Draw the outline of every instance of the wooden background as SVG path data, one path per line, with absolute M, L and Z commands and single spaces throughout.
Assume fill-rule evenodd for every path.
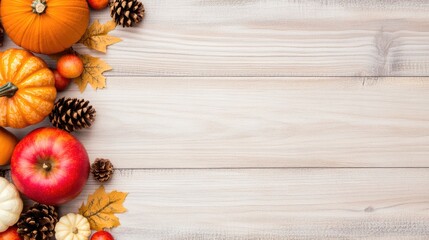
M 79 92 L 75 86 L 62 95 L 89 99 L 99 114 L 93 128 L 75 134 L 86 146 L 93 161 L 97 157 L 110 158 L 118 169 L 106 188 L 130 192 L 126 204 L 129 213 L 119 215 L 122 225 L 112 231 L 117 240 L 186 239 L 192 240 L 211 239 L 227 240 L 263 239 L 429 239 L 429 73 L 429 0 L 143 0 L 147 13 L 143 23 L 132 29 L 119 28 L 111 34 L 121 37 L 123 41 L 109 48 L 107 55 L 93 53 L 107 61 L 115 70 L 107 73 L 108 85 L 106 90 Z M 98 184 L 91 180 L 80 197 L 61 209 L 65 212 L 75 212 L 85 198 L 97 188 Z M 93 18 L 105 22 L 110 18 L 107 11 L 93 13 Z M 21 136 L 30 130 L 15 131 Z M 77 47 L 78 51 L 85 52 L 84 47 Z

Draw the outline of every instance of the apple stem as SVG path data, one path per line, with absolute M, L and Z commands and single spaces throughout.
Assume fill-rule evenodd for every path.
M 18 89 L 13 83 L 9 82 L 8 82 L 2 86 L 0 86 L 0 97 L 6 97 L 10 98 L 13 97 Z
M 50 163 L 45 162 L 42 164 L 42 168 L 46 171 L 50 171 L 52 166 L 51 165 Z

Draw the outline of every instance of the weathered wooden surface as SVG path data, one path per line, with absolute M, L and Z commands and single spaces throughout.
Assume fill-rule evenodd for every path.
M 427 0 L 419 0 L 275 0 L 145 0 L 146 14 L 143 24 L 136 28 L 128 29 L 118 28 L 113 34 L 122 37 L 124 41 L 109 48 L 109 54 L 105 57 L 115 69 L 109 74 L 117 76 L 254 76 L 427 76 L 429 72 L 429 21 Z M 92 16 L 103 21 L 110 19 L 108 13 L 103 11 Z
M 243 169 L 239 170 L 221 169 L 179 170 L 181 169 L 123 170 L 117 172 L 112 182 L 106 186 L 107 190 L 119 189 L 130 192 L 126 204 L 129 212 L 119 216 L 123 225 L 112 232 L 121 240 L 130 239 L 218 239 L 222 240 L 231 239 L 243 240 L 252 239 L 411 239 L 427 239 L 429 235 L 429 217 L 427 213 L 429 194 L 429 169 L 300 169 Z M 99 186 L 92 181 L 81 196 L 62 210 L 66 211 L 76 211 L 89 193 Z
M 91 88 L 81 95 L 74 86 L 62 96 L 87 98 L 96 107 L 98 116 L 93 128 L 75 134 L 87 147 L 92 159 L 99 157 L 110 158 L 118 169 L 113 180 L 106 188 L 130 192 L 126 205 L 130 212 L 120 216 L 122 226 L 112 231 L 117 240 L 178 239 L 262 240 L 301 239 L 428 239 L 429 168 L 429 3 L 423 0 L 398 1 L 344 0 L 145 0 L 146 12 L 144 23 L 133 29 L 118 28 L 112 34 L 123 38 L 123 42 L 110 47 L 106 55 L 91 52 L 107 61 L 115 69 L 108 73 L 108 88 L 95 92 Z M 63 212 L 75 212 L 82 201 L 99 186 L 91 180 L 81 197 L 61 208 Z M 93 13 L 93 19 L 110 20 L 107 11 Z M 31 129 L 15 131 L 21 137 Z M 14 46 L 9 41 L 4 48 Z M 79 52 L 89 52 L 77 46 Z
M 84 143 L 92 157 L 107 157 L 117 162 L 117 166 L 123 168 L 193 168 L 288 167 L 429 167 L 429 78 L 307 78 L 261 78 L 257 77 L 235 78 L 177 78 L 109 77 L 108 89 L 95 93 L 89 89 L 82 96 L 76 88 L 62 95 L 82 97 L 91 101 L 98 111 L 97 120 L 92 129 L 76 134 Z

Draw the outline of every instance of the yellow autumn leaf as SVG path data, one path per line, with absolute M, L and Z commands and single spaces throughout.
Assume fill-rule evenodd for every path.
M 118 42 L 122 41 L 121 38 L 115 37 L 107 34 L 111 31 L 116 28 L 116 24 L 113 20 L 105 23 L 106 24 L 100 24 L 99 20 L 95 20 L 88 28 L 82 37 L 78 42 L 81 43 L 92 49 L 105 53 L 107 50 L 107 46 L 114 44 Z
M 80 56 L 84 66 L 84 68 L 82 75 L 74 79 L 74 81 L 78 86 L 81 92 L 85 90 L 88 83 L 92 86 L 92 88 L 96 90 L 97 89 L 106 87 L 106 79 L 102 73 L 112 69 L 109 65 L 99 58 L 93 57 L 89 55 L 85 54 Z
M 127 210 L 123 207 L 123 203 L 128 193 L 113 191 L 110 193 L 106 193 L 105 188 L 101 185 L 93 194 L 88 197 L 86 205 L 83 203 L 79 210 L 79 214 L 80 214 L 87 218 L 90 224 L 91 230 L 101 230 L 104 228 L 111 228 L 119 226 L 120 222 L 118 218 L 113 214 L 118 213 L 122 213 Z

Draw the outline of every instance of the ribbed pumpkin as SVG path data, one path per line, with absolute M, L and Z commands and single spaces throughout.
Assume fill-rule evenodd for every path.
M 69 213 L 61 218 L 55 227 L 55 236 L 56 240 L 88 240 L 91 233 L 90 224 L 88 220 L 83 216 L 79 214 Z
M 70 47 L 80 39 L 86 30 L 89 22 L 89 9 L 86 0 L 1 0 L 1 17 L 4 28 L 8 36 L 18 45 L 33 52 L 47 54 L 51 54 L 60 52 Z
M 12 133 L 1 127 L 0 128 L 0 166 L 6 165 L 10 163 L 10 160 L 13 153 L 13 151 L 18 142 L 18 140 Z
M 9 227 L 14 225 L 18 220 L 20 216 L 21 212 L 23 208 L 23 203 L 20 197 L 20 195 L 15 186 L 3 177 L 0 177 L 0 232 L 6 231 Z
M 0 54 L 0 126 L 16 128 L 21 128 L 41 122 L 52 110 L 56 96 L 55 82 L 53 73 L 47 66 L 45 62 L 26 50 L 10 49 Z

